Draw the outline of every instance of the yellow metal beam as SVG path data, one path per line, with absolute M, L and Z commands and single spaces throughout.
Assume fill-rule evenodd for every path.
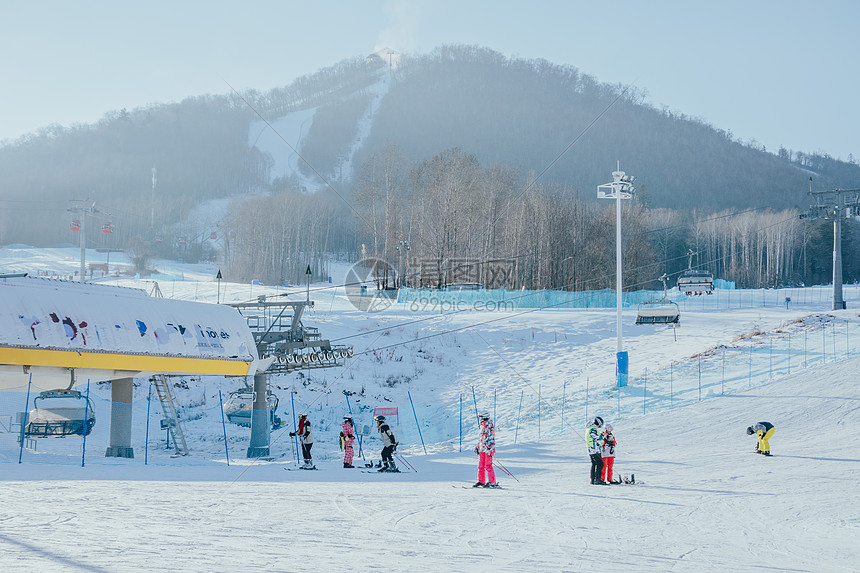
M 193 374 L 232 375 L 248 375 L 251 362 L 245 360 L 233 359 L 147 355 L 67 350 L 10 347 L 0 345 L 0 364 L 7 365 L 36 366 L 107 370 Z

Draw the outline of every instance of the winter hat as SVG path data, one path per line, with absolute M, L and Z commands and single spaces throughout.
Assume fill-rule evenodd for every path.
M 602 418 L 598 416 L 594 418 L 593 424 L 599 428 L 600 427 L 602 427 L 604 422 Z

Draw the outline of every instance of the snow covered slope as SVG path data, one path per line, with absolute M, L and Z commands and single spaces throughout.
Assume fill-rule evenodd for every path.
M 831 312 L 813 288 L 798 306 L 730 307 L 696 301 L 683 314 L 677 338 L 666 327 L 632 327 L 633 311 L 625 313 L 625 348 L 631 352 L 631 385 L 619 394 L 612 386 L 615 339 L 613 310 L 513 312 L 413 312 L 397 304 L 375 316 L 352 310 L 340 289 L 316 290 L 317 304 L 304 323 L 319 327 L 324 337 L 355 345 L 357 355 L 342 369 L 295 374 L 272 381 L 282 418 L 292 418 L 291 400 L 315 422 L 317 472 L 283 471 L 297 466 L 287 428 L 272 431 L 271 460 L 246 460 L 249 431 L 234 425 L 221 426 L 219 399 L 242 382 L 215 378 L 180 380 L 191 456 L 172 460 L 158 427 L 157 402 L 147 417 L 147 384 L 135 388 L 133 460 L 101 457 L 108 442 L 109 385 L 91 384 L 98 422 L 86 444 L 85 467 L 81 467 L 83 443 L 78 439 L 43 439 L 20 455 L 14 433 L 0 433 L 0 569 L 70 571 L 182 570 L 350 571 L 855 571 L 860 555 L 856 484 L 860 475 L 860 391 L 856 383 L 860 318 L 855 310 Z M 383 474 L 342 469 L 336 441 L 340 417 L 352 409 L 362 431 L 376 406 L 398 406 L 401 413 L 393 428 L 417 473 Z M 619 444 L 615 471 L 636 475 L 639 486 L 591 486 L 583 438 L 585 421 L 598 413 L 614 425 Z M 474 406 L 496 412 L 499 460 L 517 479 L 496 470 L 504 490 L 463 489 L 476 481 Z M 165 294 L 189 300 L 216 296 L 214 282 L 201 280 L 160 284 Z M 756 455 L 745 427 L 762 419 L 776 425 L 771 459 Z M 0 425 L 6 427 L 25 401 L 26 386 L 0 393 Z M 228 285 L 226 297 L 241 299 L 276 290 L 256 285 Z M 362 436 L 364 458 L 378 460 L 379 442 L 371 433 Z M 462 397 L 464 438 L 460 450 L 459 405 Z M 857 307 L 855 289 L 846 289 L 850 309 Z M 423 433 L 416 432 L 412 402 Z

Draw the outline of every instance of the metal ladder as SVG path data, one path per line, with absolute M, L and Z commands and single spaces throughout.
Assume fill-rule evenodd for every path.
M 159 374 L 152 377 L 152 383 L 155 388 L 163 410 L 164 418 L 167 422 L 168 431 L 173 440 L 173 444 L 176 451 L 176 455 L 187 455 L 189 452 L 181 425 L 178 409 L 165 375 Z

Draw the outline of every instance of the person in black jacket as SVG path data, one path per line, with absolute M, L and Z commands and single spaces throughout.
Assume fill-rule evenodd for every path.
M 383 449 L 381 455 L 383 467 L 378 470 L 381 472 L 399 472 L 396 466 L 393 458 L 393 454 L 396 450 L 398 444 L 395 436 L 386 421 L 385 416 L 376 416 L 375 419 L 377 426 L 383 445 Z
M 312 460 L 311 451 L 314 441 L 310 422 L 305 414 L 301 414 L 299 417 L 298 431 L 289 433 L 290 437 L 299 436 L 302 449 L 304 464 L 300 469 L 316 469 Z

